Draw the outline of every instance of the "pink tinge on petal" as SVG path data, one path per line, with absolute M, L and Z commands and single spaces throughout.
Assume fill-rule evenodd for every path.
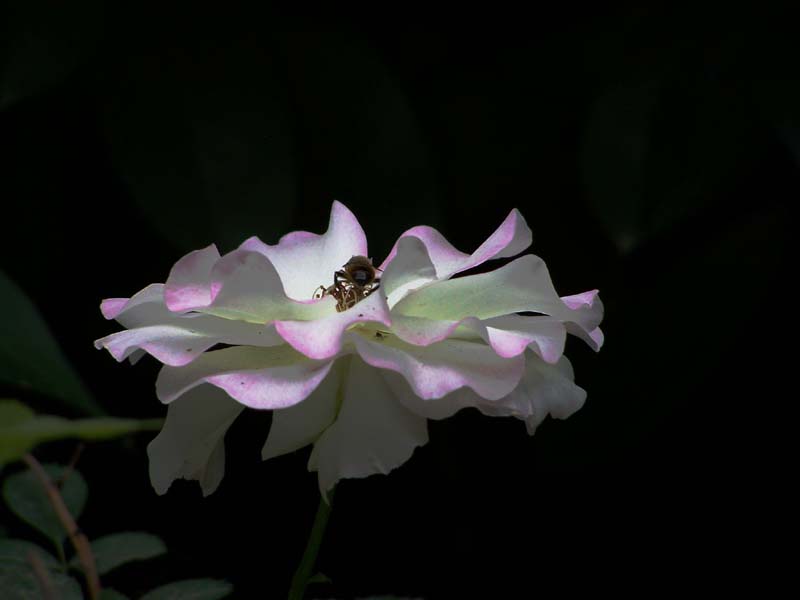
M 240 250 L 249 250 L 262 254 L 275 266 L 288 296 L 297 301 L 306 301 L 312 298 L 315 290 L 320 286 L 329 286 L 333 281 L 334 273 L 338 270 L 354 255 L 368 256 L 367 243 L 364 232 L 353 213 L 337 200 L 333 202 L 327 231 L 321 235 L 303 231 L 292 232 L 282 237 L 277 245 L 269 245 L 254 237 L 247 240 L 240 246 Z
M 561 299 L 570 309 L 577 310 L 586 307 L 592 307 L 599 293 L 597 289 L 570 296 L 561 297 Z
M 500 357 L 488 346 L 460 340 L 448 340 L 426 347 L 414 346 L 391 340 L 371 342 L 358 335 L 352 335 L 356 350 L 363 360 L 374 367 L 394 371 L 404 376 L 419 397 L 425 399 L 436 399 L 462 387 L 469 387 L 485 399 L 496 400 L 510 393 L 518 383 L 524 371 L 524 355 L 511 358 Z
M 333 363 L 333 361 L 318 365 L 309 365 L 304 367 L 302 377 L 298 376 L 297 366 L 271 368 L 258 371 L 223 374 L 207 377 L 206 381 L 224 390 L 237 401 L 249 407 L 257 409 L 279 409 L 293 406 L 308 397 L 326 377 Z
M 436 270 L 437 279 L 446 279 L 459 272 L 475 267 L 490 259 L 514 256 L 527 248 L 531 244 L 532 234 L 524 219 L 517 209 L 513 209 L 496 231 L 471 255 L 460 252 L 451 245 L 440 232 L 430 227 L 420 226 L 409 229 L 401 235 L 400 239 L 411 236 L 420 239 L 426 247 Z M 380 268 L 385 269 L 395 257 L 398 251 L 399 239 Z
M 515 256 L 523 251 L 532 243 L 532 233 L 524 219 L 517 209 L 513 209 L 498 228 L 472 255 L 467 264 L 460 267 L 459 271 L 471 268 L 491 259 Z
M 164 284 L 150 284 L 129 298 L 114 298 L 106 299 L 101 302 L 101 312 L 106 319 L 116 319 L 126 327 L 137 326 L 131 323 L 138 324 L 152 319 L 156 314 L 167 313 L 163 305 L 164 289 Z
M 563 324 L 555 318 L 547 317 L 527 317 L 512 315 L 483 320 L 472 317 L 463 318 L 457 321 L 442 321 L 399 315 L 394 315 L 392 332 L 404 341 L 417 346 L 427 346 L 449 338 L 461 327 L 476 333 L 494 349 L 498 356 L 509 358 L 522 354 L 529 346 L 547 362 L 554 363 L 558 361 L 563 352 L 566 334 Z
M 161 402 L 168 403 L 205 382 L 211 383 L 225 390 L 232 397 L 242 403 L 255 408 L 278 408 L 290 406 L 304 399 L 322 380 L 330 369 L 331 361 L 311 361 L 284 344 L 280 346 L 259 348 L 244 346 L 237 346 L 205 353 L 190 364 L 180 367 L 164 366 L 159 373 L 156 384 L 156 393 Z
M 191 333 L 184 328 L 164 325 L 157 325 L 118 332 L 96 341 L 94 346 L 98 349 L 105 348 L 119 363 L 130 356 L 138 349 L 142 349 L 163 363 L 172 366 L 183 366 L 191 362 L 205 351 L 220 341 L 218 337 Z
M 208 306 L 213 299 L 210 287 L 210 280 L 212 269 L 219 259 L 220 255 L 215 245 L 213 244 L 203 249 L 194 251 L 181 258 L 173 267 L 166 282 L 164 296 L 166 305 L 170 311 L 177 312 L 185 311 Z
M 440 268 L 446 265 L 457 265 L 469 259 L 469 255 L 459 251 L 452 246 L 440 232 L 431 227 L 422 225 L 413 227 L 402 234 L 381 266 L 381 270 L 385 270 L 397 254 L 399 241 L 406 237 L 414 237 L 422 241 L 427 249 L 431 259 L 436 268 L 438 276 Z
M 275 322 L 276 330 L 280 336 L 296 350 L 313 359 L 327 359 L 340 352 L 342 345 L 342 336 L 347 329 L 356 323 L 373 322 L 378 322 L 389 328 L 391 324 L 391 318 L 389 309 L 385 299 L 380 292 L 376 292 L 346 311 L 311 321 L 303 321 L 291 320 Z
M 104 299 L 101 303 L 100 309 L 105 319 L 110 320 L 115 318 L 125 307 L 129 300 L 128 298 L 112 298 L 108 299 Z
M 602 331 L 598 327 L 604 317 L 604 307 L 597 289 L 582 293 L 560 298 L 570 310 L 572 314 L 565 314 L 562 318 L 565 322 L 568 332 L 581 338 L 595 351 L 599 351 L 603 344 L 604 338 Z

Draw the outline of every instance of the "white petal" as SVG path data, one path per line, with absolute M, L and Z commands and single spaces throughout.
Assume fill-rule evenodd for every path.
M 336 421 L 325 431 L 315 444 L 309 463 L 309 470 L 318 470 L 320 488 L 324 496 L 341 478 L 362 478 L 378 473 L 386 474 L 409 459 L 417 446 L 424 445 L 428 440 L 426 420 L 410 412 L 398 399 L 393 391 L 375 369 L 353 356 L 344 380 L 343 401 Z
M 351 333 L 350 337 L 362 359 L 372 366 L 397 372 L 406 378 L 417 395 L 425 399 L 439 398 L 461 387 L 468 387 L 486 399 L 498 399 L 510 393 L 518 383 L 524 369 L 524 359 L 522 355 L 506 358 L 498 356 L 492 348 L 482 343 L 453 339 L 449 339 L 424 347 L 408 344 L 392 335 L 368 339 L 359 333 Z
M 414 345 L 425 346 L 450 338 L 461 338 L 472 339 L 479 337 L 488 343 L 500 357 L 514 357 L 524 352 L 526 348 L 531 348 L 548 362 L 555 363 L 561 355 L 565 346 L 566 331 L 564 325 L 557 319 L 547 316 L 524 316 L 513 314 L 483 320 L 469 317 L 456 321 L 448 321 L 394 314 L 392 318 L 392 332 L 404 341 Z
M 166 366 L 161 369 L 156 384 L 156 392 L 162 402 L 168 403 L 197 386 L 207 382 L 223 389 L 233 398 L 245 405 L 259 409 L 271 409 L 288 407 L 301 401 L 314 391 L 330 370 L 332 361 L 314 361 L 285 345 L 266 348 L 239 346 L 205 353 L 193 362 L 183 367 Z
M 146 288 L 129 299 L 112 299 L 104 301 L 102 308 L 107 318 L 113 318 L 130 329 L 109 335 L 94 342 L 97 348 L 105 348 L 120 362 L 141 348 L 164 363 L 173 366 L 181 366 L 190 362 L 206 350 L 219 343 L 238 345 L 267 346 L 282 344 L 283 340 L 276 332 L 274 326 L 227 319 L 195 313 L 180 314 L 172 312 L 166 308 L 162 284 L 154 284 Z
M 527 430 L 531 436 L 547 415 L 560 419 L 566 419 L 582 407 L 586 399 L 586 391 L 574 384 L 574 374 L 571 364 L 566 357 L 562 357 L 557 365 L 549 365 L 533 354 L 527 354 L 525 374 L 515 390 L 496 404 L 482 403 L 478 408 L 486 414 L 499 415 L 510 415 L 525 419 Z
M 391 324 L 389 308 L 382 293 L 378 290 L 348 310 L 334 313 L 328 316 L 312 321 L 275 321 L 276 332 L 289 344 L 298 351 L 312 359 L 326 359 L 338 354 L 342 348 L 344 331 L 358 323 L 379 323 L 388 328 Z
M 275 267 L 282 281 L 286 294 L 296 300 L 309 300 L 320 285 L 328 286 L 332 284 L 335 271 L 339 270 L 353 255 L 368 256 L 366 237 L 360 225 L 352 212 L 339 202 L 335 201 L 332 206 L 328 230 L 321 235 L 300 231 L 290 233 L 281 238 L 277 245 L 271 246 L 254 237 L 247 240 L 239 248 L 255 251 L 265 255 Z
M 486 273 L 437 282 L 410 293 L 393 307 L 393 313 L 445 320 L 457 320 L 467 317 L 490 318 L 518 312 L 531 311 L 558 316 L 570 311 L 556 293 L 543 260 L 533 255 L 525 255 L 496 270 Z
M 208 384 L 196 388 L 169 406 L 162 431 L 148 445 L 147 451 L 150 463 L 150 476 L 152 484 L 158 494 L 164 494 L 175 479 L 181 478 L 199 481 L 204 495 L 212 493 L 218 486 L 224 474 L 224 436 L 229 427 L 244 408 L 221 390 Z
M 221 256 L 214 244 L 203 249 L 194 251 L 181 258 L 172 268 L 168 277 L 164 291 L 165 303 L 169 310 L 178 312 L 189 310 L 208 305 L 212 299 L 210 285 L 212 269 Z
M 404 237 L 398 241 L 395 250 L 396 254 L 381 276 L 381 291 L 386 295 L 389 306 L 392 307 L 410 291 L 436 280 L 436 271 L 425 246 L 421 240 L 415 237 Z
M 494 258 L 510 257 L 520 253 L 530 245 L 532 237 L 531 232 L 524 219 L 517 209 L 513 209 L 499 227 L 471 256 L 457 250 L 436 230 L 427 226 L 417 226 L 403 233 L 382 266 L 385 269 L 394 259 L 399 249 L 399 242 L 406 237 L 415 237 L 424 244 L 434 265 L 438 279 L 446 279 L 454 274 L 474 267 Z
M 262 451 L 262 456 L 264 460 L 292 452 L 316 441 L 324 430 L 334 421 L 341 399 L 336 400 L 342 381 L 342 371 L 348 359 L 342 359 L 335 364 L 323 382 L 303 401 L 289 408 L 278 409 L 273 412 L 272 422 L 268 437 Z
M 313 301 L 310 295 L 303 301 L 293 300 L 285 294 L 283 284 L 274 265 L 264 256 L 258 252 L 241 249 L 228 254 L 218 261 L 212 271 L 211 293 L 212 303 L 207 307 L 197 308 L 200 312 L 225 318 L 264 324 L 276 320 L 312 320 L 336 313 L 335 300 L 331 297 Z

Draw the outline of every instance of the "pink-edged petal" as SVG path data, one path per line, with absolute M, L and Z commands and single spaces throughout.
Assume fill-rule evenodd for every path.
M 524 374 L 516 388 L 506 396 L 497 400 L 487 400 L 468 388 L 462 388 L 436 400 L 424 400 L 413 394 L 401 396 L 403 403 L 415 413 L 430 419 L 441 419 L 448 418 L 463 408 L 473 407 L 489 416 L 506 417 L 515 417 L 525 421 L 528 433 L 532 435 L 540 424 L 548 415 L 560 419 L 566 419 L 582 407 L 586 398 L 586 392 L 573 383 L 574 376 L 571 365 L 566 357 L 562 356 L 556 365 L 548 364 L 531 352 L 525 354 L 526 361 Z M 399 381 L 394 374 L 389 374 L 385 377 L 395 389 L 402 389 L 405 382 Z
M 216 339 L 202 334 L 190 333 L 184 328 L 166 325 L 137 328 L 116 333 L 95 341 L 95 348 L 105 348 L 120 363 L 139 349 L 146 351 L 160 361 L 168 365 L 181 366 L 190 362 L 218 342 Z
M 328 229 L 323 235 L 300 231 L 290 233 L 281 238 L 278 244 L 273 246 L 264 243 L 256 237 L 250 238 L 241 245 L 240 249 L 258 252 L 267 257 L 277 270 L 287 295 L 296 300 L 307 300 L 312 298 L 315 291 L 320 285 L 328 286 L 332 284 L 335 271 L 339 270 L 353 255 L 368 256 L 366 236 L 356 218 L 350 210 L 338 201 L 333 202 Z
M 101 302 L 101 311 L 104 317 L 109 320 L 114 319 L 121 323 L 125 327 L 129 328 L 160 323 L 171 316 L 164 303 L 164 284 L 151 284 L 130 298 L 114 298 L 106 299 Z
M 205 382 L 210 383 L 226 391 L 232 398 L 249 407 L 260 409 L 272 409 L 289 407 L 301 401 L 314 391 L 330 370 L 332 361 L 312 361 L 286 345 L 264 348 L 240 346 L 205 353 L 193 362 L 183 367 L 162 367 L 156 385 L 157 395 L 162 402 L 169 403 L 188 391 Z
M 303 401 L 290 407 L 274 411 L 270 431 L 262 451 L 262 458 L 265 460 L 295 451 L 316 441 L 325 429 L 333 423 L 342 401 L 340 396 L 342 379 L 349 361 L 345 358 L 334 363 L 328 375 L 318 387 Z
M 129 299 L 114 299 L 103 303 L 107 317 L 114 318 L 130 329 L 109 335 L 96 341 L 95 348 L 105 348 L 119 361 L 132 356 L 140 348 L 167 365 L 181 366 L 190 362 L 207 349 L 219 343 L 259 346 L 269 346 L 282 344 L 283 340 L 271 325 L 256 324 L 194 313 L 180 314 L 167 310 L 164 299 L 164 285 L 154 284 L 146 288 Z
M 602 342 L 602 332 L 596 327 L 603 315 L 603 308 L 596 291 L 586 293 L 561 299 L 556 292 L 545 264 L 541 258 L 533 255 L 525 255 L 498 269 L 486 273 L 431 283 L 407 294 L 392 307 L 393 321 L 399 322 L 397 315 L 426 318 L 443 321 L 457 321 L 470 317 L 485 319 L 521 312 L 536 312 L 551 316 L 565 323 L 568 332 L 579 335 L 597 350 Z
M 570 362 L 565 356 L 555 365 L 549 365 L 534 355 L 528 355 L 525 373 L 518 387 L 508 396 L 495 404 L 483 403 L 477 407 L 486 414 L 502 416 L 511 415 L 525 420 L 527 431 L 531 435 L 548 415 L 558 419 L 566 419 L 580 409 L 585 402 L 587 394 L 583 389 L 574 384 L 574 373 Z
M 329 297 L 319 300 L 296 301 L 290 298 L 284 293 L 284 287 L 274 265 L 263 255 L 257 252 L 239 249 L 228 254 L 217 262 L 212 269 L 210 286 L 212 301 L 208 307 L 196 309 L 200 312 L 228 319 L 239 320 L 255 323 L 266 323 L 281 319 L 313 320 L 335 313 L 335 300 Z
M 524 358 L 520 356 L 509 358 L 499 357 L 490 346 L 469 341 L 449 339 L 424 347 L 408 344 L 391 335 L 382 337 L 367 338 L 359 334 L 349 334 L 363 360 L 374 367 L 398 372 L 406 378 L 417 395 L 424 399 L 439 398 L 461 387 L 468 387 L 486 399 L 497 399 L 506 395 L 517 385 L 524 369 Z
M 531 232 L 524 219 L 517 209 L 513 209 L 498 228 L 471 256 L 457 250 L 436 230 L 427 226 L 418 226 L 410 229 L 401 235 L 400 239 L 407 237 L 419 238 L 425 246 L 435 268 L 438 279 L 446 279 L 459 272 L 475 267 L 490 259 L 509 257 L 520 253 L 530 245 L 532 238 Z M 399 251 L 399 239 L 382 266 L 387 268 Z
M 391 324 L 390 311 L 385 299 L 381 292 L 377 291 L 351 308 L 341 313 L 334 313 L 329 316 L 313 321 L 275 321 L 275 328 L 279 335 L 296 350 L 313 359 L 327 359 L 339 353 L 342 347 L 342 336 L 347 329 L 357 323 L 376 322 L 383 324 L 388 328 Z
M 521 354 L 529 347 L 546 361 L 552 363 L 557 362 L 564 349 L 566 334 L 565 326 L 557 319 L 547 316 L 523 316 L 514 314 L 481 320 L 473 317 L 469 317 L 456 321 L 438 320 L 394 314 L 392 324 L 392 332 L 404 341 L 414 345 L 427 346 L 451 337 L 469 337 L 470 332 L 478 336 L 490 345 L 499 356 L 508 358 Z
M 599 351 L 604 341 L 604 335 L 599 326 L 604 314 L 604 307 L 596 289 L 580 294 L 560 298 L 571 311 L 570 315 L 564 318 L 568 332 L 581 338 L 595 351 Z
M 213 244 L 205 248 L 191 252 L 179 260 L 171 270 L 166 283 L 164 292 L 165 302 L 169 310 L 176 312 L 191 310 L 209 305 L 212 299 L 210 284 L 212 269 L 219 259 L 220 255 L 215 245 Z
M 392 307 L 409 292 L 437 279 L 436 271 L 424 243 L 418 238 L 411 236 L 399 239 L 393 251 L 395 253 L 381 277 L 381 290 L 387 297 L 388 305 Z
M 484 319 L 526 311 L 538 312 L 558 317 L 570 311 L 557 295 L 543 260 L 533 255 L 525 255 L 494 271 L 433 283 L 408 294 L 393 307 L 393 313 L 439 320 L 457 320 L 469 317 Z
M 319 484 L 323 497 L 342 478 L 361 478 L 379 473 L 386 474 L 408 460 L 416 447 L 424 445 L 428 440 L 426 420 L 408 410 L 398 399 L 395 393 L 385 382 L 378 371 L 355 356 L 344 359 L 349 361 L 349 367 L 344 377 L 341 407 L 334 423 L 324 431 L 315 444 L 309 462 L 309 469 L 318 471 Z
M 158 494 L 165 494 L 173 481 L 180 478 L 198 481 L 205 496 L 216 490 L 223 476 L 225 459 L 224 440 L 225 433 L 244 407 L 232 399 L 223 391 L 211 385 L 201 385 L 169 405 L 165 422 L 161 431 L 150 443 L 147 448 L 151 483 Z

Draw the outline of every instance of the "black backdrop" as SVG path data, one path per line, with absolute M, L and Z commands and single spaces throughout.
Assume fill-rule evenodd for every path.
M 165 413 L 153 394 L 156 361 L 120 366 L 91 343 L 116 328 L 99 316 L 100 298 L 129 295 L 151 282 L 162 281 L 181 254 L 215 241 L 224 253 L 252 234 L 272 243 L 289 230 L 324 231 L 333 198 L 351 207 L 368 233 L 371 254 L 380 262 L 398 234 L 416 223 L 436 226 L 460 249 L 472 252 L 515 206 L 521 210 L 535 234 L 532 251 L 544 258 L 562 295 L 599 287 L 606 306 L 606 347 L 597 355 L 573 340 L 567 348 L 580 384 L 590 392 L 586 406 L 568 421 L 548 421 L 529 439 L 520 422 L 465 413 L 430 425 L 431 442 L 395 473 L 341 484 L 318 568 L 334 581 L 312 591 L 320 597 L 391 593 L 422 596 L 528 597 L 544 586 L 590 585 L 645 592 L 702 575 L 706 583 L 740 582 L 762 547 L 745 541 L 760 530 L 786 405 L 787 369 L 781 340 L 792 335 L 788 242 L 794 227 L 789 210 L 800 190 L 800 85 L 789 17 L 775 12 L 672 8 L 668 3 L 610 9 L 540 8 L 534 18 L 501 20 L 472 14 L 446 28 L 402 25 L 409 15 L 374 22 L 340 17 L 323 22 L 263 9 L 110 8 L 99 3 L 16 2 L 6 9 L 0 76 L 1 201 L 0 267 L 29 294 L 96 399 L 113 415 L 145 417 Z M 82 528 L 94 536 L 122 529 L 148 529 L 163 537 L 172 552 L 148 567 L 132 565 L 110 577 L 109 584 L 134 594 L 179 577 L 224 577 L 236 584 L 236 597 L 281 597 L 302 551 L 317 501 L 316 477 L 304 471 L 308 451 L 263 463 L 258 460 L 270 415 L 250 412 L 229 431 L 227 472 L 219 491 L 204 500 L 195 484 L 176 482 L 166 497 L 156 497 L 147 479 L 146 436 L 87 447 L 79 464 L 92 489 Z M 68 413 L 42 396 L 9 390 L 45 411 Z M 41 457 L 65 460 L 70 444 L 43 448 Z

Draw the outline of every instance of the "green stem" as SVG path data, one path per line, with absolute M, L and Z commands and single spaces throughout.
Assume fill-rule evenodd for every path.
M 301 561 L 292 579 L 288 596 L 288 600 L 302 600 L 314 567 L 324 535 L 331 511 L 335 488 L 330 490 L 327 501 L 321 497 L 310 535 Z

